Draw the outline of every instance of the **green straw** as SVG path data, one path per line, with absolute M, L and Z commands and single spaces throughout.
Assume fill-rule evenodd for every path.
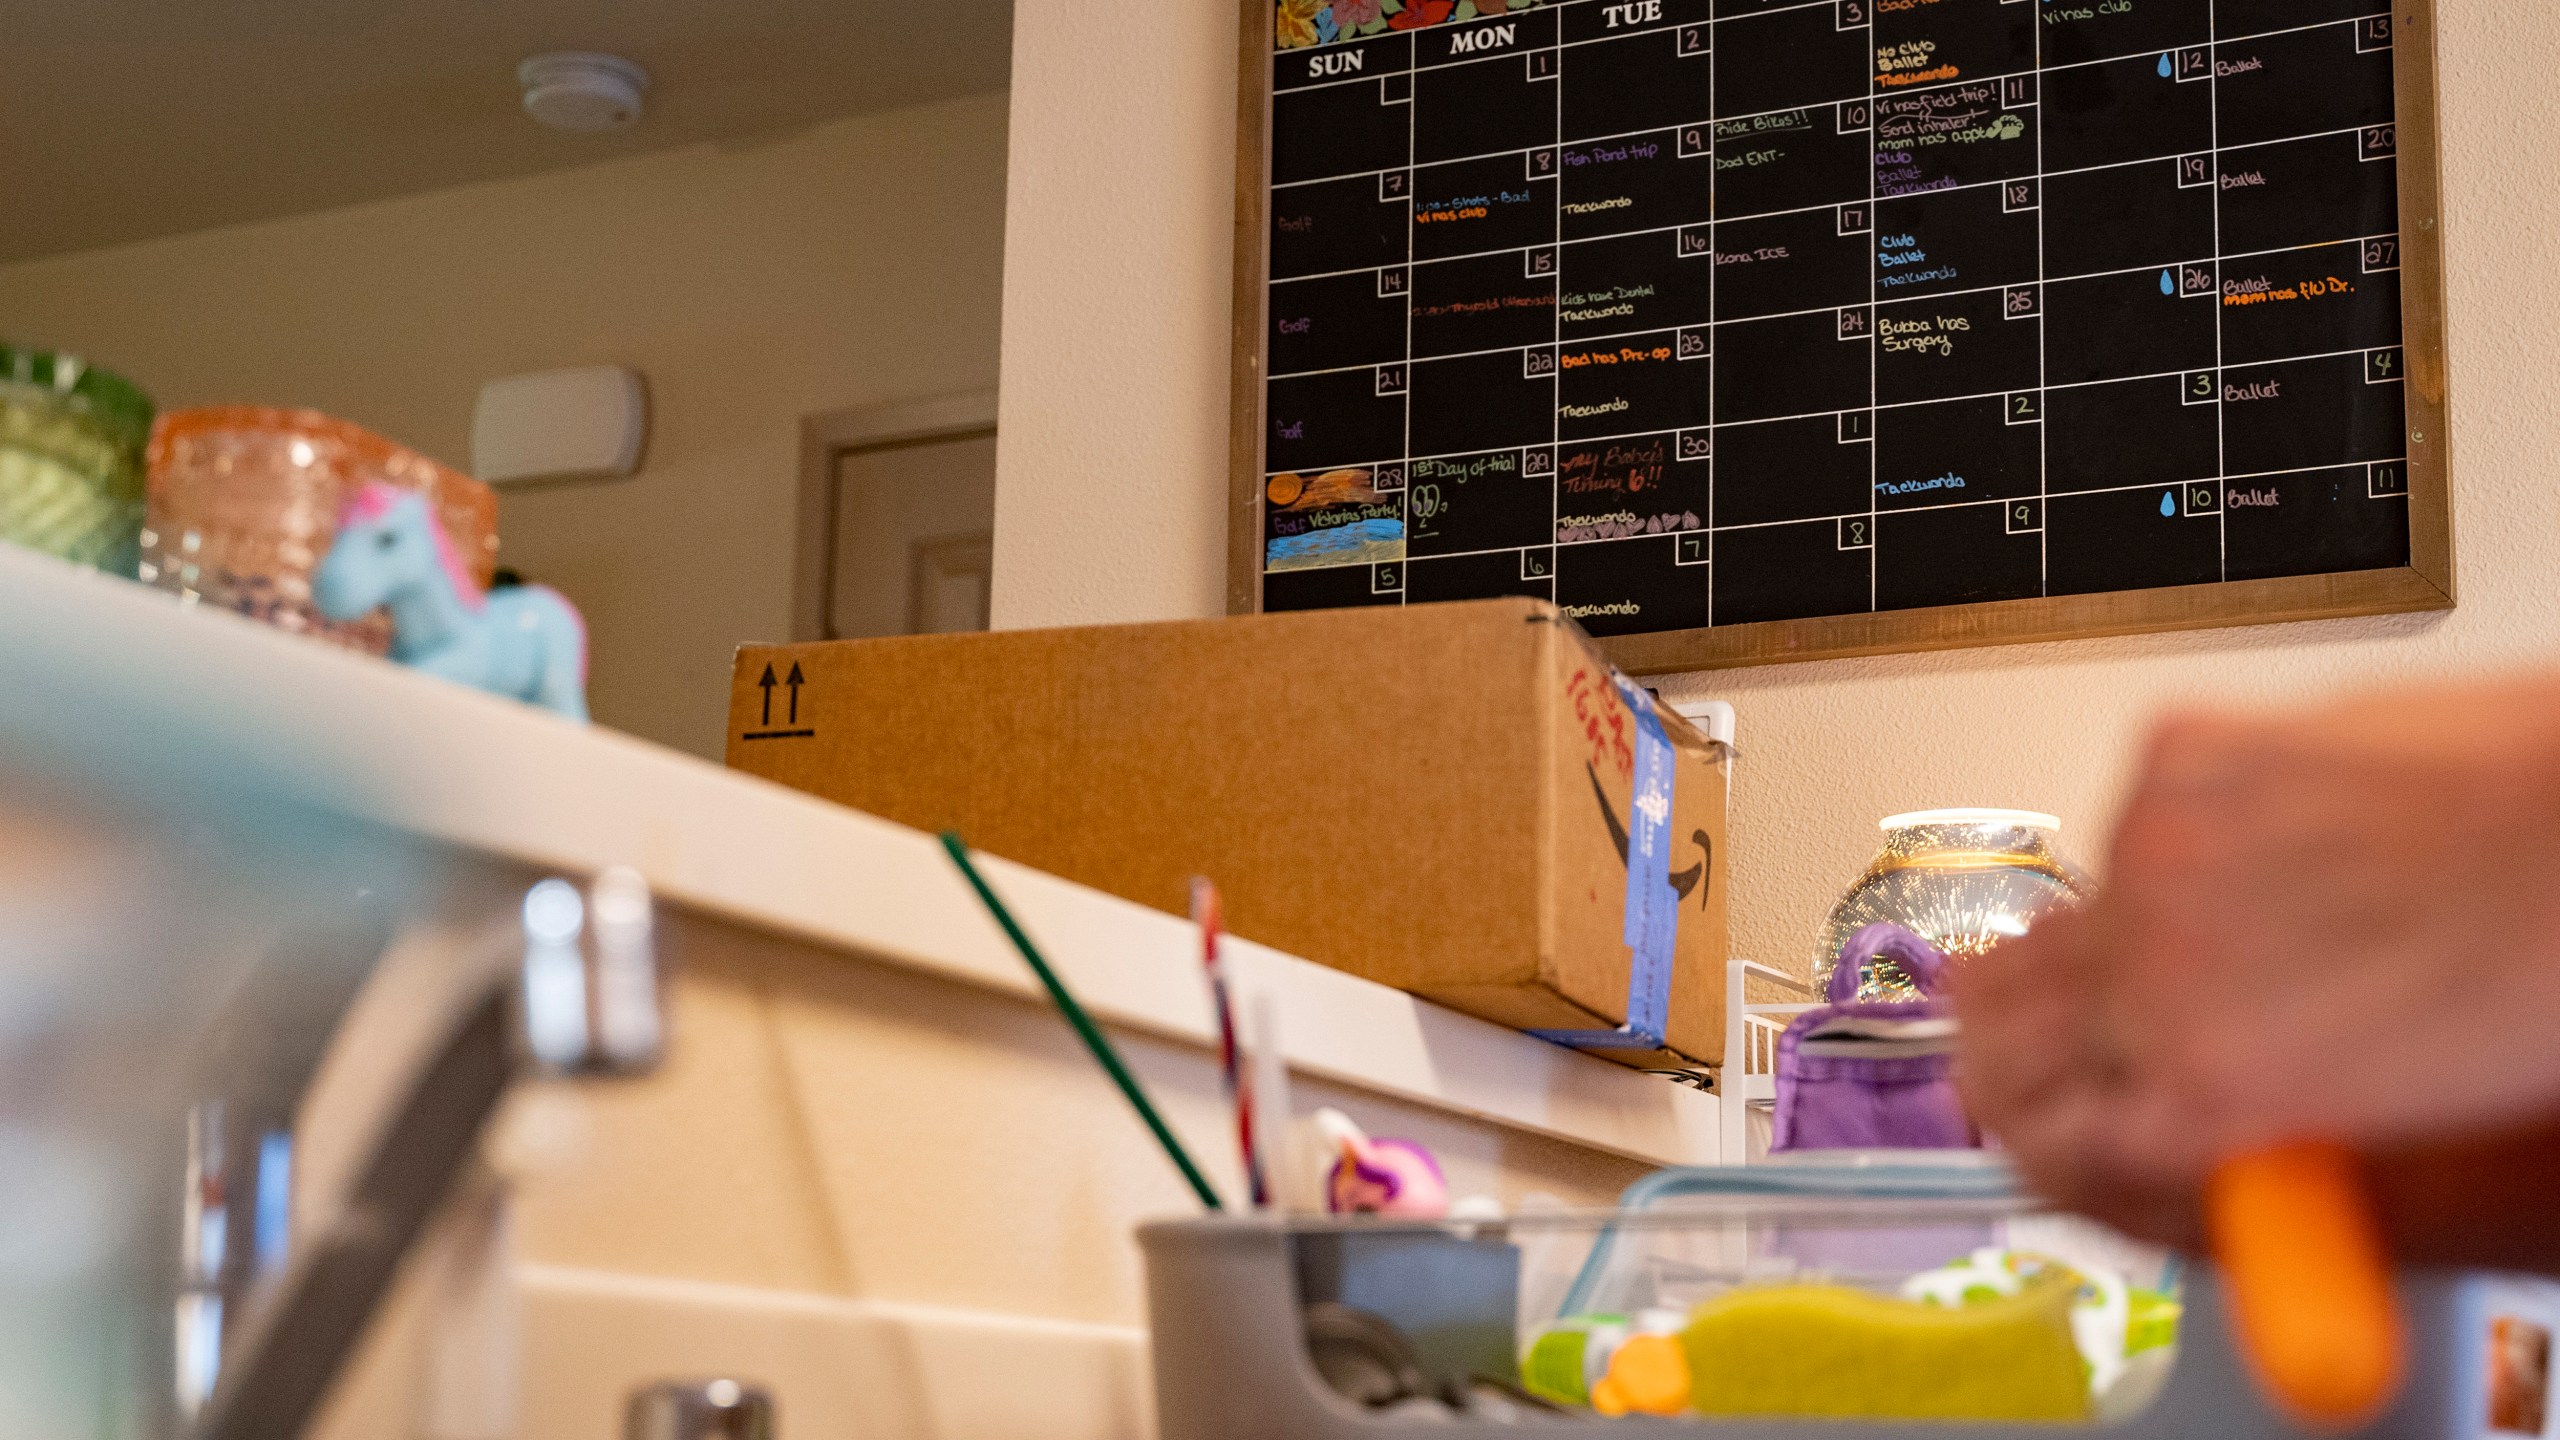
M 945 831 L 939 838 L 977 895 L 1040 980 L 1054 1003 L 1150 1130 L 1206 1208 L 1215 1211 L 1223 1208 L 1220 1198 L 1141 1089 L 1103 1033 L 1063 985 L 1024 930 L 971 861 L 966 844 L 956 832 Z

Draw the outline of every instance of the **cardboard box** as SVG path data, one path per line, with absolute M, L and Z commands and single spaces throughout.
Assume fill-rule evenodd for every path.
M 1511 600 L 1254 616 L 1223 620 L 742 648 L 734 674 L 727 753 L 730 765 L 923 830 L 956 829 L 976 847 L 1178 914 L 1193 874 L 1218 882 L 1233 932 L 1520 1029 L 1588 1030 L 1619 1026 L 1629 1006 L 1627 834 L 1639 724 L 1588 636 L 1544 601 Z M 1601 1050 L 1628 1063 L 1720 1062 L 1727 939 L 1725 830 L 1729 753 L 1648 696 L 1669 746 L 1671 804 L 1663 864 L 1676 914 L 1664 1049 Z

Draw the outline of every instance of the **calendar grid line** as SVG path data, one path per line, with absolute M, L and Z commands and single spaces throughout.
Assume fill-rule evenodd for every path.
M 1511 51 L 1500 54 L 1425 64 L 1408 63 L 1404 68 L 1372 71 L 1344 78 L 1289 84 L 1276 92 L 1289 95 L 1372 82 L 1385 75 L 1418 74 L 1426 70 L 1449 70 L 1472 65 L 1493 63 L 1521 52 Z M 2161 47 L 2151 46 L 2025 70 L 1959 77 L 1943 84 L 1979 83 L 2009 75 L 2036 73 L 2050 74 L 2135 60 L 2157 53 Z M 2316 30 L 2353 27 L 2372 16 L 2366 15 L 2302 23 L 2225 37 L 2211 36 L 2201 43 L 2211 46 L 2243 44 Z M 1646 35 L 1674 36 L 1684 22 L 1664 22 L 1644 28 L 1574 40 L 1559 40 L 1553 48 L 1562 49 L 1623 42 Z M 1804 4 L 1747 14 L 1684 23 L 1719 25 L 1795 10 L 1804 10 L 1832 4 L 1837 0 L 1809 0 Z M 1790 107 L 1781 107 L 1727 118 L 1747 118 L 1759 114 L 1781 113 Z M 1918 93 L 1933 86 L 1893 92 L 1898 94 Z M 1561 0 L 1547 9 L 1563 9 Z M 1371 41 L 1389 37 L 1363 37 Z
M 1399 173 L 1522 156 L 1537 151 L 1671 134 L 1694 126 L 1727 123 L 1719 120 L 1695 120 L 1650 126 L 1622 132 L 1466 154 L 1274 183 L 1274 191 L 1304 188 Z M 1911 199 L 1993 187 L 2009 181 L 2032 178 L 2055 179 L 2174 161 L 2191 152 L 2169 150 L 2103 163 L 2032 172 L 1874 198 L 1881 200 Z M 2360 124 L 2291 133 L 2221 147 L 2216 153 L 2268 148 L 2320 139 L 2355 135 L 2370 127 Z M 1855 196 L 1770 210 L 1749 210 L 1709 217 L 1716 220 L 1747 220 L 1804 213 L 1854 202 Z M 1605 239 L 1648 232 L 1643 230 L 1582 237 L 1578 240 Z M 1826 102 L 1819 108 L 1832 109 L 1845 102 Z M 1647 227 L 1651 230 L 1680 228 L 1676 226 Z
M 1681 322 L 1675 320 L 1628 330 L 1559 338 L 1547 342 L 1491 346 L 1473 350 L 1412 352 L 1408 360 L 1373 360 L 1317 368 L 1270 372 L 1270 380 L 1298 379 L 1377 368 L 1381 364 L 1437 362 L 1532 350 L 1547 346 L 1597 345 L 1684 330 L 1709 329 L 1804 317 L 1860 307 L 1854 305 L 1821 305 L 1801 310 Z M 1925 290 L 1866 302 L 1872 307 L 1964 298 L 2016 290 L 2028 285 L 2042 287 L 2170 270 L 2198 261 L 2175 260 L 2050 278 L 2039 281 L 2001 283 L 1950 290 Z M 2370 237 L 2352 237 L 2342 240 L 2319 242 L 2266 254 L 2281 254 L 2296 250 L 2327 249 L 2360 242 Z M 2219 256 L 2221 263 L 2255 256 Z M 2244 364 L 2282 363 L 2272 360 L 2240 362 Z M 1927 402 L 1878 402 L 1878 405 Z M 2219 357 L 2214 368 L 2223 368 Z
M 1871 338 L 1866 347 L 1868 352 L 1866 530 L 1855 538 L 1866 542 L 1868 609 L 1875 609 L 1879 601 L 1877 507 L 1879 448 L 1874 435 L 1873 407 L 1881 395 L 1880 346 Z M 1883 232 L 1874 208 L 1880 188 L 1876 180 L 1878 140 L 1881 130 L 1876 109 L 1882 82 L 1873 65 L 1869 65 L 1866 101 L 1868 109 L 1867 154 L 1864 170 L 1869 236 L 1879 239 Z M 1869 316 L 1874 316 L 1882 286 L 1882 245 L 1871 240 L 1867 247 Z M 1871 8 L 1865 15 L 1868 53 L 1875 53 L 1874 16 Z
M 2212 172 L 2218 179 L 2211 192 L 2214 238 L 2214 285 L 2218 294 L 2224 284 L 2222 250 L 2222 208 L 2221 85 L 2218 38 L 2213 42 L 2216 59 L 2206 83 L 2212 88 Z M 2223 495 L 2217 494 L 2215 508 L 2217 579 L 2227 581 L 2229 577 L 2229 543 L 2226 506 Z M 2216 476 L 2227 475 L 2229 438 L 2226 406 L 2215 404 Z M 2218 375 L 2224 368 L 2226 304 L 2215 304 L 2215 368 Z M 2219 35 L 2219 0 L 2207 0 L 2208 31 Z
M 2037 594 L 2051 595 L 2051 562 L 2045 520 L 2049 510 L 2050 450 L 2050 425 L 2036 425 L 2037 507 L 2034 518 L 2037 552 Z M 2037 274 L 2044 277 L 2050 271 L 2041 194 L 2046 171 L 2044 160 L 2045 126 L 2035 126 L 2036 218 Z M 2037 378 L 2040 398 L 2050 385 L 2050 335 L 2039 305 L 2037 347 Z M 2043 25 L 2032 26 L 2035 67 L 2041 85 L 2043 66 Z
M 2227 486 L 2236 482 L 2338 471 L 2369 470 L 2376 466 L 2407 463 L 2405 455 L 2380 459 L 2347 461 L 2228 476 L 2197 476 L 2179 480 L 2163 480 L 2053 492 L 2051 499 L 2065 501 L 2094 496 L 2171 492 L 2185 486 L 2213 482 Z M 1830 513 L 1645 534 L 1555 540 L 1553 548 L 1564 549 L 1643 542 L 1686 534 L 1713 534 L 1828 524 L 1867 513 L 1858 511 Z M 2023 497 L 2009 496 L 1921 505 L 1898 506 L 1874 511 L 1879 520 L 1900 516 L 2008 505 Z M 1426 562 L 1515 553 L 1519 547 L 1494 547 L 1480 550 L 1436 551 L 1408 555 L 1408 562 Z M 2376 498 L 2405 501 L 2407 496 L 2396 492 Z
M 1274 285 L 1288 285 L 1310 280 L 1337 278 L 1354 275 L 1374 275 L 1382 270 L 1407 269 L 1519 253 L 1544 246 L 1526 245 L 1418 261 L 1406 261 L 1385 265 L 1367 265 L 1340 270 L 1276 277 L 1269 282 Z M 2254 260 L 2394 237 L 2375 234 L 2352 234 L 2332 238 L 2307 241 L 2263 249 L 2228 253 L 2220 257 L 2226 261 Z M 2051 284 L 2145 272 L 2181 262 L 2174 260 L 2163 260 L 2104 270 L 2067 273 L 2048 277 L 2037 283 Z M 1689 224 L 1659 227 L 1650 230 L 1618 233 L 1606 236 L 1557 241 L 1558 245 L 1589 243 L 1593 241 L 1640 237 L 1647 234 L 1666 234 L 1695 227 L 1696 221 Z M 1933 298 L 1952 293 L 1968 293 L 2003 288 L 1997 285 L 1973 287 L 1967 292 L 1917 291 L 1909 298 Z M 1786 214 L 1801 214 L 1840 208 L 1838 202 L 1777 213 Z M 1967 188 L 1992 188 L 2001 184 L 2013 184 L 2040 177 L 2017 177 Z M 1687 322 L 1691 324 L 1722 323 L 1740 323 L 1748 320 L 1769 317 L 1747 316 L 1725 321 L 1706 320 Z M 1813 307 L 1809 310 L 1789 313 L 1810 313 L 1831 307 Z M 1755 214 L 1735 219 L 1758 219 L 1769 217 Z M 1651 326 L 1647 330 L 1660 330 L 1671 326 Z
M 1707 467 L 1706 507 L 1708 531 L 1704 544 L 1706 562 L 1704 615 L 1710 628 L 1715 624 L 1717 562 L 1715 536 L 1717 489 L 1715 482 L 1718 462 L 1710 431 L 1709 453 L 1705 463 Z M 1708 309 L 1711 316 L 1718 302 L 1719 269 L 1713 256 L 1720 250 L 1719 237 L 1725 219 L 1715 214 L 1711 169 L 1710 174 L 1710 251 L 1707 284 Z M 1716 407 L 1715 361 L 1712 354 L 1707 362 L 1708 414 L 1712 418 Z M 1710 167 L 1715 163 L 1714 130 L 1710 123 L 1708 156 Z M 1712 68 L 1709 81 L 1709 111 L 1716 109 Z M 1678 560 L 1678 538 L 1674 538 L 1674 561 Z
M 1552 444 L 1575 445 L 1677 433 L 1684 430 L 1777 424 L 1855 412 L 1836 408 L 1774 415 L 1708 420 L 1698 424 L 1560 438 Z M 1392 463 L 1397 459 L 1447 459 L 1523 448 L 1517 444 L 1484 446 L 1473 449 L 1267 469 L 1267 476 L 1310 469 L 1338 469 Z M 2082 389 L 2195 376 L 2209 372 L 2199 366 L 2055 383 L 2026 388 L 2047 391 Z M 2359 346 L 2336 350 L 2284 355 L 2214 367 L 2215 371 L 2269 367 L 2371 354 L 2384 347 Z M 1876 401 L 1864 408 L 1875 410 L 1906 409 L 1993 399 L 2022 392 L 2017 389 L 1996 389 L 1904 400 Z M 1380 368 L 1376 365 L 1347 367 L 1352 370 Z M 1513 353 L 1525 347 L 1505 347 Z M 2375 384 L 2399 384 L 2396 379 Z

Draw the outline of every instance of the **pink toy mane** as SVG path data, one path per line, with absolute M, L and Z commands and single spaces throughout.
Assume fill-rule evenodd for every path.
M 479 613 L 485 606 L 485 596 L 423 495 L 418 495 L 438 562 L 444 571 L 458 600 L 472 613 Z M 380 481 L 366 481 L 347 502 L 339 518 L 339 529 L 383 519 L 400 500 L 418 494 Z

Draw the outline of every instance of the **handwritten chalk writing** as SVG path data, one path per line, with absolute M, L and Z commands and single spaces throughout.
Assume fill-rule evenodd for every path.
M 1300 514 L 1275 514 L 1270 517 L 1270 533 L 1276 537 L 1291 537 L 1378 520 L 1397 520 L 1402 518 L 1402 508 L 1397 504 L 1375 501 Z
M 1421 202 L 1416 209 L 1414 224 L 1443 223 L 1466 219 L 1485 218 L 1494 204 L 1509 205 L 1528 203 L 1533 197 L 1528 191 L 1513 192 L 1506 190 L 1489 195 L 1479 195 Z
M 1604 287 L 1593 290 L 1567 292 L 1561 298 L 1561 303 L 1568 305 L 1602 304 L 1617 300 L 1649 298 L 1656 294 L 1655 286 L 1648 284 L 1629 286 Z
M 1592 350 L 1559 354 L 1559 363 L 1565 370 L 1595 365 L 1614 365 L 1622 363 L 1641 363 L 1648 360 L 1665 361 L 1673 358 L 1675 352 L 1671 346 L 1638 347 L 1622 346 L 1614 350 Z
M 2004 114 L 1984 124 L 1965 128 L 1954 133 L 1952 139 L 1959 142 L 1982 140 L 2002 141 L 2019 139 L 2025 134 L 2026 126 L 2024 119 L 2014 114 Z M 1937 143 L 1925 138 L 1921 143 Z
M 2256 305 L 2355 293 L 2355 285 L 2342 277 L 2310 277 L 2294 285 L 2274 286 L 2263 277 L 2242 281 L 2226 282 L 2222 302 L 2227 307 Z
M 2130 14 L 2135 9 L 2135 0 L 2104 0 L 2101 4 L 2048 8 L 2044 14 L 2045 23 L 2052 25 L 2087 21 L 2102 15 Z
M 1914 85 L 1924 77 L 1909 72 L 1923 72 L 1939 79 L 1956 79 L 1956 68 L 1951 64 L 1930 64 L 1930 56 L 1938 53 L 1938 41 L 1901 41 L 1887 46 L 1876 46 L 1876 85 Z
M 1425 458 L 1413 461 L 1413 473 L 1418 479 L 1430 481 L 1449 480 L 1461 484 L 1490 475 L 1509 475 L 1518 473 L 1519 461 L 1516 453 L 1504 452 L 1459 460 Z
M 1648 440 L 1612 442 L 1600 447 L 1568 451 L 1559 469 L 1560 492 L 1574 496 L 1632 496 L 1663 485 L 1668 462 L 1665 442 L 1658 436 Z
M 1998 112 L 1997 88 L 1989 83 L 1973 83 L 1925 93 L 1893 97 L 1879 102 L 1877 132 L 1879 142 L 1917 140 L 1930 135 L 1945 136 L 1977 124 Z
M 1567 293 L 1561 299 L 1560 318 L 1566 321 L 1583 322 L 1631 316 L 1637 312 L 1634 301 L 1653 297 L 1656 293 L 1654 285 L 1644 285 L 1609 287 Z
M 1903 270 L 1896 267 L 1924 264 L 1929 258 L 1927 252 L 1919 247 L 1911 235 L 1888 235 L 1880 242 L 1878 258 L 1879 268 L 1894 272 L 1879 275 L 1879 287 L 1893 287 L 1958 278 L 1961 268 L 1951 264 L 1921 270 Z
M 1307 517 L 1316 528 L 1331 528 L 1364 520 L 1398 517 L 1398 506 L 1381 502 L 1373 502 L 1342 509 L 1314 512 Z
M 1787 152 L 1780 147 L 1764 147 L 1731 155 L 1716 155 L 1714 163 L 1719 171 L 1749 168 L 1774 163 L 1783 158 Z
M 2429 357 L 2402 348 L 2389 77 L 2409 55 L 2405 13 L 2382 0 L 2226 0 L 2087 0 L 1467 0 L 1404 0 L 1394 35 L 1370 1 L 1268 0 L 1281 11 L 1276 67 L 1254 76 L 1263 119 L 1258 281 L 1261 351 L 1242 364 L 1263 422 L 1263 490 L 1241 533 L 1292 544 L 1263 569 L 1339 570 L 1274 581 L 1262 601 L 1275 609 L 1406 597 L 1411 562 L 1433 598 L 1534 589 L 1610 635 L 1873 613 L 1877 607 L 2223 579 L 2208 517 L 2261 507 L 2293 513 L 2239 519 L 2229 575 L 2346 573 L 2400 562 L 2407 528 L 2377 521 L 2412 489 L 2402 462 L 2340 459 L 2342 426 L 2386 453 L 2403 388 Z M 2159 476 L 2103 504 L 2046 500 L 2079 454 L 2165 445 Z M 1593 716 L 1635 744 L 1642 707 L 1610 717 L 1611 669 L 1592 655 L 1585 680 Z M 2216 321 L 2181 297 L 2260 313 L 2222 317 L 2223 346 L 2195 352 Z M 2160 408 L 2106 403 L 2129 369 Z M 1929 543 L 1944 521 L 1965 532 L 1953 549 Z
M 1704 529 L 1703 521 L 1692 511 L 1666 512 L 1645 516 L 1626 511 L 1603 515 L 1559 517 L 1556 523 L 1559 538 L 1569 540 L 1606 540 Z
M 1880 196 L 1891 197 L 1955 188 L 1959 183 L 1952 175 L 1925 180 L 1919 178 L 1921 168 L 1918 156 L 1909 150 L 1879 148 L 1875 155 L 1877 192 Z
M 1716 122 L 1715 131 L 1717 140 L 1742 139 L 1773 131 L 1800 131 L 1814 128 L 1810 113 L 1806 108 L 1751 116 L 1747 118 Z
M 1561 152 L 1562 162 L 1568 166 L 1578 166 L 1626 161 L 1631 159 L 1646 160 L 1656 158 L 1660 152 L 1659 142 L 1638 141 L 1614 146 L 1594 146 L 1580 149 L 1568 148 Z
M 1555 303 L 1551 296 L 1540 294 L 1525 295 L 1507 295 L 1467 301 L 1444 302 L 1416 308 L 1413 313 L 1419 318 L 1437 318 L 1454 315 L 1492 313 L 1507 309 L 1545 309 Z
M 1962 316 L 1938 315 L 1926 320 L 1886 319 L 1880 323 L 1879 336 L 1884 349 L 1891 352 L 1908 352 L 1951 356 L 1954 345 L 1954 335 L 1971 330 L 1970 318 Z

